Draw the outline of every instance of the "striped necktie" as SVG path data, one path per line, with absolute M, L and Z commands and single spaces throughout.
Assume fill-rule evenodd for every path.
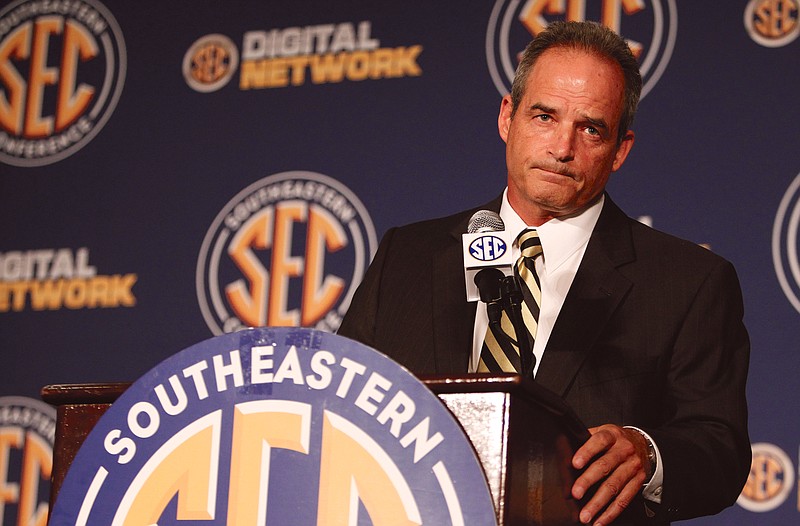
M 514 272 L 523 295 L 522 315 L 531 349 L 532 349 L 538 323 L 541 294 L 540 282 L 535 270 L 534 259 L 543 253 L 541 243 L 536 229 L 526 229 L 517 237 L 517 243 L 520 249 L 520 256 L 515 265 Z M 490 323 L 485 337 L 477 372 L 521 372 L 521 364 L 516 334 L 512 323 L 504 308 L 499 323 Z

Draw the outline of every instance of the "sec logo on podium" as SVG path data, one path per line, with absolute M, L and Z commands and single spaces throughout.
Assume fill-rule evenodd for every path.
M 296 328 L 258 328 L 222 335 L 191 346 L 161 363 L 127 389 L 100 420 L 81 447 L 63 483 L 49 523 L 54 526 L 243 525 L 497 525 L 488 485 L 473 448 L 454 418 L 433 393 L 401 366 L 366 346 L 326 332 Z

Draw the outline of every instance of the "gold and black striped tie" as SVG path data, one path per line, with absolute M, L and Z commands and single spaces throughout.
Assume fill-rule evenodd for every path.
M 520 256 L 515 265 L 514 272 L 523 295 L 522 315 L 531 349 L 532 349 L 537 328 L 541 301 L 541 291 L 540 282 L 535 269 L 534 259 L 542 254 L 541 242 L 535 229 L 526 229 L 517 237 L 517 243 L 520 249 Z M 521 372 L 521 363 L 515 330 L 505 309 L 503 309 L 500 324 L 490 324 L 487 330 L 478 367 L 478 372 Z

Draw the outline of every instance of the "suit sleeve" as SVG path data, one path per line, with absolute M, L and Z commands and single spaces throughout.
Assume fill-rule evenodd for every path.
M 735 502 L 750 470 L 751 452 L 747 428 L 747 411 L 745 387 L 749 361 L 749 339 L 743 323 L 743 304 L 740 286 L 735 271 L 730 263 L 721 260 L 711 271 L 698 290 L 675 341 L 667 381 L 667 391 L 662 409 L 669 418 L 663 427 L 645 430 L 651 434 L 661 450 L 664 466 L 662 509 L 674 520 L 716 513 Z

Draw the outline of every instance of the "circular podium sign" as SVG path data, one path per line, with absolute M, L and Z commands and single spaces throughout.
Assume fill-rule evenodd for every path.
M 215 337 L 190 347 L 162 362 L 132 385 L 101 418 L 80 449 L 64 481 L 49 524 L 53 526 L 244 525 L 497 525 L 491 497 L 474 450 L 453 416 L 421 382 L 395 362 L 368 347 L 345 338 L 316 330 L 295 328 L 256 328 Z

